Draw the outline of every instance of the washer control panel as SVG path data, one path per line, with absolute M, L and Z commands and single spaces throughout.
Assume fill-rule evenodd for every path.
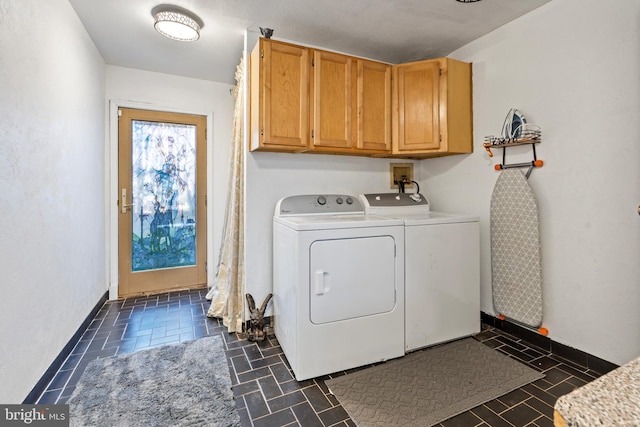
M 360 214 L 364 213 L 363 205 L 357 197 L 351 195 L 341 194 L 324 194 L 320 195 L 302 195 L 290 196 L 282 199 L 276 204 L 275 216 L 300 215 L 339 214 Z
M 365 201 L 367 205 L 373 207 L 390 207 L 419 206 L 428 208 L 429 203 L 425 196 L 419 193 L 375 193 L 371 194 L 365 194 L 361 196 Z

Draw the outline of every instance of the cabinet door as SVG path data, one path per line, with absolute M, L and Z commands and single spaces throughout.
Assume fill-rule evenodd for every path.
M 440 62 L 436 60 L 399 65 L 396 69 L 396 90 L 395 94 L 397 98 L 396 137 L 394 141 L 394 152 L 422 152 L 426 150 L 439 150 L 441 146 L 440 119 Z
M 319 50 L 315 50 L 313 54 L 312 99 L 312 147 L 329 147 L 345 149 L 349 149 L 353 146 L 352 139 L 352 58 L 347 56 Z
M 441 105 L 441 118 L 441 130 L 442 140 L 446 142 L 446 149 L 448 153 L 456 154 L 473 153 L 473 123 L 472 100 L 472 87 L 471 64 L 451 59 L 446 57 L 443 61 L 443 70 L 441 74 L 441 94 L 446 94 L 446 100 Z
M 391 151 L 391 66 L 387 64 L 358 59 L 357 64 L 357 134 L 356 145 L 359 150 L 372 150 Z
M 300 151 L 308 148 L 308 139 L 309 105 L 308 101 L 309 75 L 309 49 L 261 38 L 259 44 L 251 55 L 251 149 L 262 149 L 276 151 Z

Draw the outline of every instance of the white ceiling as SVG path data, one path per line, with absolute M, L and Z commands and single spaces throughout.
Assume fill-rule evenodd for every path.
M 163 37 L 154 31 L 151 10 L 163 0 L 69 0 L 101 53 L 108 64 L 233 84 L 235 68 L 241 57 L 245 30 L 259 33 L 259 27 L 274 29 L 273 39 L 286 40 L 394 64 L 446 56 L 458 48 L 546 3 L 551 0 L 484 0 L 473 3 L 461 3 L 455 0 L 170 0 L 171 4 L 190 10 L 204 22 L 200 39 L 195 42 L 179 42 Z

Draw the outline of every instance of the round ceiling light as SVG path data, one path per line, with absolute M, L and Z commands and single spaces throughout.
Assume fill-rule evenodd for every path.
M 154 28 L 161 34 L 169 38 L 180 41 L 195 41 L 199 39 L 200 35 L 201 24 L 186 13 L 176 8 L 151 11 L 155 20 Z

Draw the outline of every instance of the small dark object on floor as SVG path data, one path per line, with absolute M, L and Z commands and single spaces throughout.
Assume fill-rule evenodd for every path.
M 253 341 L 255 342 L 262 341 L 266 338 L 264 314 L 268 303 L 272 297 L 271 293 L 266 297 L 259 309 L 256 309 L 255 302 L 251 294 L 247 293 L 246 297 L 251 314 L 250 317 L 250 324 L 247 337 L 248 341 Z

